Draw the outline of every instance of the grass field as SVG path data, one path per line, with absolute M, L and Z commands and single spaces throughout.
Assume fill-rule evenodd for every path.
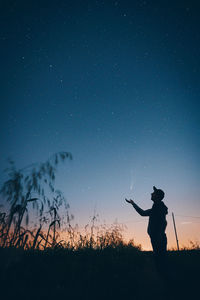
M 141 251 L 133 247 L 121 247 L 115 248 L 109 247 L 103 250 L 83 249 L 75 251 L 64 249 L 48 249 L 44 251 L 34 250 L 30 250 L 26 251 L 12 248 L 0 249 L 0 273 L 1 291 L 2 299 L 111 299 L 199 299 L 200 250 L 168 251 L 167 264 L 168 279 L 164 279 L 158 273 L 155 267 L 152 252 Z

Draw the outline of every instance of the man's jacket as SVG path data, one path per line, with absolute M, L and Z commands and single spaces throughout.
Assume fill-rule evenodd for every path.
M 147 210 L 142 210 L 139 206 L 134 203 L 133 206 L 138 213 L 142 216 L 149 216 L 149 220 L 148 227 L 147 231 L 150 237 L 158 238 L 165 233 L 165 230 L 167 225 L 166 216 L 168 213 L 168 209 L 162 201 L 161 201 L 153 204 L 152 208 Z

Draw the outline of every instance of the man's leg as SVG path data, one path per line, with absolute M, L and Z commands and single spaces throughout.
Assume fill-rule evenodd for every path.
M 153 250 L 154 253 L 158 255 L 165 255 L 167 250 L 167 238 L 165 233 L 161 236 L 151 236 L 150 239 L 151 237 L 151 242 Z
M 151 237 L 152 248 L 153 248 L 155 264 L 158 271 L 161 275 L 165 275 L 166 271 L 166 262 L 167 244 L 167 239 L 166 234 L 164 234 L 158 238 L 157 236 L 153 237 Z

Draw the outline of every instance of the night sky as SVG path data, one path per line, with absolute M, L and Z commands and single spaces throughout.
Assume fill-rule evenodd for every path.
M 127 226 L 126 235 L 147 249 L 151 246 L 146 231 L 147 219 L 140 217 L 124 200 L 125 196 L 134 199 L 137 204 L 146 209 L 152 206 L 150 198 L 153 185 L 164 190 L 166 195 L 164 202 L 169 207 L 168 224 L 168 232 L 169 246 L 174 246 L 175 240 L 172 225 L 171 212 L 175 212 L 180 243 L 185 244 L 190 240 L 200 240 L 199 162 L 200 132 L 199 119 L 200 101 L 200 34 L 199 1 L 85 1 L 1 1 L 0 7 L 1 75 L 1 108 L 0 113 L 1 133 L 1 183 L 6 179 L 3 169 L 7 166 L 7 158 L 11 157 L 19 168 L 34 162 L 41 162 L 57 151 L 70 151 L 73 156 L 73 161 L 67 162 L 58 170 L 56 184 L 64 193 L 71 207 L 71 211 L 75 216 L 75 220 L 81 227 L 89 221 L 95 210 L 99 214 L 101 222 L 111 223 L 117 221 Z

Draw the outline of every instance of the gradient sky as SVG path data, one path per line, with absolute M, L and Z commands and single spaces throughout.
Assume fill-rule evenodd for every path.
M 112 223 L 116 220 L 127 225 L 125 234 L 148 249 L 150 244 L 146 231 L 147 219 L 141 217 L 124 201 L 125 197 L 132 198 L 144 209 L 151 207 L 150 195 L 153 185 L 164 190 L 166 194 L 164 201 L 169 209 L 167 232 L 170 246 L 174 246 L 175 240 L 172 225 L 171 212 L 175 212 L 180 244 L 186 244 L 189 240 L 200 241 L 199 161 L 200 133 L 199 119 L 200 101 L 200 36 L 199 1 L 71 1 L 1 1 L 0 7 L 1 75 L 1 108 L 0 112 L 1 128 L 1 151 L 0 160 L 2 172 L 7 165 L 6 158 L 11 157 L 20 168 L 34 162 L 44 161 L 52 154 L 59 151 L 71 151 L 74 160 L 67 163 L 59 169 L 56 183 L 66 196 L 77 223 L 82 226 L 88 222 L 95 210 L 99 214 L 101 222 Z M 2 183 L 5 179 L 5 175 L 1 172 L 0 178 Z

